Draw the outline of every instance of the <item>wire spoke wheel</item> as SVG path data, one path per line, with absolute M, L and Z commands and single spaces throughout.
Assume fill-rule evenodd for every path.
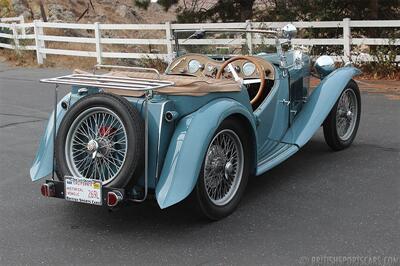
M 324 138 L 329 147 L 336 151 L 342 150 L 349 147 L 353 142 L 356 136 L 360 122 L 361 114 L 361 98 L 360 91 L 357 84 L 354 80 L 350 80 L 326 118 L 323 125 Z
M 207 195 L 212 203 L 218 206 L 222 206 L 228 204 L 235 195 L 241 182 L 244 165 L 244 154 L 242 144 L 237 134 L 233 130 L 225 129 L 216 134 L 207 150 L 204 167 L 204 174 L 203 178 Z
M 104 185 L 114 180 L 119 173 L 125 162 L 128 144 L 127 131 L 123 123 L 116 113 L 105 107 L 92 107 L 82 112 L 74 121 L 68 131 L 65 146 L 65 156 L 67 164 L 73 176 L 91 179 L 100 180 Z
M 342 94 L 338 102 L 336 116 L 336 128 L 338 136 L 342 141 L 346 141 L 351 137 L 356 126 L 356 122 L 358 114 L 358 105 L 357 98 L 353 90 L 348 88 Z

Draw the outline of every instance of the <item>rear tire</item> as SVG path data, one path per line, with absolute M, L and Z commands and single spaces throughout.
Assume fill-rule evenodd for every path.
M 144 122 L 139 113 L 125 98 L 107 93 L 99 93 L 83 97 L 68 110 L 60 125 L 57 135 L 55 149 L 57 177 L 63 182 L 65 176 L 72 176 L 91 179 L 101 180 L 104 186 L 122 188 L 133 185 L 142 172 L 144 163 Z
M 326 142 L 333 150 L 338 151 L 349 147 L 354 140 L 359 126 L 361 110 L 361 98 L 359 89 L 357 84 L 354 80 L 350 80 L 346 87 L 333 107 L 323 124 L 324 137 Z
M 236 119 L 227 118 L 219 127 L 213 137 L 209 145 L 204 159 L 202 165 L 194 193 L 197 204 L 199 208 L 205 216 L 212 220 L 218 220 L 231 214 L 237 207 L 245 190 L 248 180 L 250 172 L 250 153 L 251 149 L 249 137 L 245 130 L 240 125 Z

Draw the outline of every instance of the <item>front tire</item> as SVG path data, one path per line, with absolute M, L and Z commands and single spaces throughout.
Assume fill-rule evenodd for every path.
M 196 186 L 195 191 L 196 200 L 203 214 L 212 220 L 218 220 L 231 214 L 237 207 L 244 192 L 248 181 L 250 170 L 250 143 L 248 134 L 239 124 L 236 120 L 227 118 L 216 131 L 208 147 L 201 169 Z
M 360 120 L 361 108 L 361 101 L 360 92 L 357 83 L 353 80 L 351 80 L 343 91 L 324 122 L 323 127 L 325 141 L 334 151 L 342 150 L 349 147 L 353 142 L 358 130 Z

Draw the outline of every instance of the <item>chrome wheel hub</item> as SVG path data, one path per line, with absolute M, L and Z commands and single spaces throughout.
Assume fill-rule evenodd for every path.
M 89 141 L 87 145 L 87 150 L 92 153 L 96 151 L 97 151 L 99 146 L 97 141 L 93 139 Z
M 112 111 L 104 107 L 94 107 L 86 110 L 79 115 L 72 124 L 68 132 L 65 147 L 65 156 L 69 170 L 73 176 L 91 179 L 101 180 L 103 184 L 111 183 L 119 173 L 125 161 L 128 146 L 127 133 L 125 128 L 119 117 Z
M 232 175 L 234 171 L 234 164 L 233 166 L 232 162 L 228 161 L 225 165 L 225 178 L 228 179 L 230 175 Z
M 228 128 L 218 133 L 211 142 L 207 151 L 204 168 L 204 182 L 207 194 L 212 203 L 219 206 L 223 206 L 230 202 L 235 195 L 239 187 L 243 173 L 244 161 L 244 154 L 242 145 L 240 140 L 236 133 Z

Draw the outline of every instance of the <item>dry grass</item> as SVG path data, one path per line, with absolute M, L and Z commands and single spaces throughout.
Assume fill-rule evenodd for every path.
M 92 70 L 94 66 L 95 64 L 96 66 L 96 58 L 84 57 L 73 57 L 69 56 L 51 55 L 47 55 L 47 59 L 45 59 L 44 63 L 44 67 L 60 67 L 69 69 L 73 70 L 78 68 L 84 70 Z
M 378 94 L 382 94 L 384 95 L 388 98 L 392 100 L 400 100 L 400 86 L 399 82 L 392 80 L 358 80 L 361 89 L 369 93 Z
M 36 53 L 35 51 L 17 51 L 6 49 L 0 49 L 1 53 L 1 57 L 2 57 L 4 61 L 13 66 L 27 67 L 36 66 L 37 66 Z
M 399 81 L 400 79 L 400 68 L 396 70 L 394 70 L 387 74 L 382 74 L 376 71 L 377 67 L 374 67 L 373 64 L 366 64 L 362 66 L 357 66 L 361 69 L 362 73 L 358 78 L 364 80 L 395 80 Z M 378 67 L 381 68 L 383 67 Z

